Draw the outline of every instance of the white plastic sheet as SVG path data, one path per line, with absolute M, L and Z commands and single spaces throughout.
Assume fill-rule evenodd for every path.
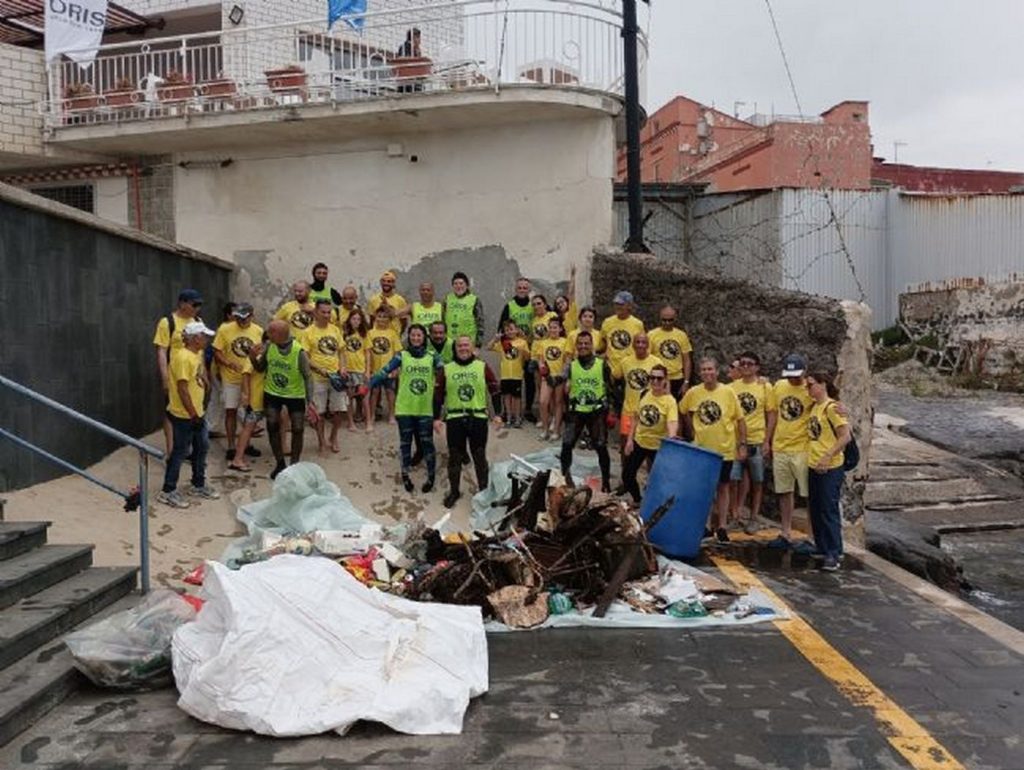
M 194 717 L 220 726 L 274 736 L 296 736 L 345 731 L 357 720 L 379 721 L 401 732 L 413 734 L 459 733 L 469 700 L 488 688 L 487 644 L 479 608 L 412 602 L 365 587 L 333 561 L 324 558 L 284 555 L 234 571 L 208 561 L 204 588 L 206 603 L 195 622 L 179 629 L 172 642 L 173 671 L 180 694 L 179 706 Z

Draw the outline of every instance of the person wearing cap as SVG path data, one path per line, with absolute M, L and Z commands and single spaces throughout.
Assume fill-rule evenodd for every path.
M 328 299 L 332 304 L 332 306 L 337 306 L 341 304 L 341 294 L 334 288 L 327 285 L 329 270 L 326 264 L 322 262 L 317 262 L 312 269 L 312 280 L 309 293 L 310 299 L 314 303 L 320 299 Z
M 177 486 L 181 467 L 190 453 L 192 457 L 191 495 L 206 499 L 217 499 L 221 495 L 206 484 L 205 474 L 209 437 L 204 415 L 205 392 L 209 384 L 202 354 L 209 339 L 215 336 L 215 332 L 207 327 L 202 321 L 191 320 L 181 328 L 182 346 L 172 352 L 168 370 L 170 384 L 167 412 L 168 419 L 171 423 L 173 436 L 172 447 L 166 462 L 164 479 L 158 501 L 175 508 L 188 508 L 191 504 L 178 493 Z
M 644 332 L 645 328 L 643 322 L 632 314 L 634 299 L 632 294 L 627 291 L 620 291 L 613 297 L 614 314 L 603 321 L 600 330 L 602 338 L 604 355 L 609 364 L 613 365 L 632 353 L 633 339 L 636 335 Z
M 344 358 L 344 344 L 342 332 L 332 321 L 333 311 L 331 300 L 322 297 L 315 302 L 314 322 L 303 334 L 301 340 L 313 374 L 313 405 L 320 417 L 315 426 L 318 443 L 318 451 L 322 454 L 326 452 L 328 441 L 332 453 L 341 452 L 337 434 L 341 428 L 343 416 L 349 407 L 348 393 L 343 386 L 340 390 L 332 384 L 331 380 L 341 376 L 347 377 Z M 331 426 L 329 438 L 325 436 L 325 424 L 329 418 Z
M 240 410 L 242 414 L 242 427 L 236 444 L 234 458 L 228 463 L 228 469 L 247 473 L 253 469 L 245 461 L 246 455 L 258 456 L 261 454 L 257 449 L 255 453 L 250 453 L 250 442 L 259 424 L 263 420 L 265 372 L 261 372 L 255 369 L 254 364 L 264 352 L 268 340 L 267 333 L 264 331 L 259 342 L 251 347 L 243 369 Z
M 313 316 L 314 306 L 310 294 L 310 284 L 305 281 L 296 281 L 292 287 L 292 298 L 282 304 L 274 316 L 274 320 L 282 320 L 290 324 L 295 334 L 301 333 L 313 323 Z
M 484 323 L 482 305 L 478 297 L 470 291 L 470 283 L 467 274 L 460 271 L 453 274 L 451 283 L 452 291 L 447 294 L 444 303 L 444 318 L 450 338 L 455 339 L 464 335 L 469 336 L 473 341 L 478 349 L 482 343 Z
M 380 278 L 381 291 L 371 296 L 367 305 L 367 312 L 370 319 L 376 319 L 378 309 L 384 308 L 387 312 L 391 327 L 399 337 L 403 332 L 408 322 L 407 317 L 401 312 L 407 309 L 408 303 L 395 289 L 397 278 L 393 271 L 388 270 L 383 273 Z
M 749 491 L 751 495 L 750 516 L 745 528 L 749 535 L 757 530 L 763 496 L 764 463 L 771 455 L 771 445 L 768 439 L 777 417 L 777 410 L 773 387 L 766 379 L 760 376 L 760 357 L 752 351 L 745 351 L 737 358 L 741 376 L 729 384 L 738 397 L 743 413 L 746 429 L 747 457 L 743 460 L 734 460 L 731 473 L 731 516 L 734 521 L 739 521 L 739 510 Z
M 251 349 L 262 340 L 263 329 L 253 322 L 253 306 L 248 303 L 238 303 L 232 309 L 231 320 L 223 323 L 218 327 L 212 346 L 214 358 L 220 373 L 222 397 L 224 409 L 224 422 L 227 445 L 226 459 L 230 464 L 234 462 L 238 410 L 241 402 L 241 395 L 245 370 Z M 259 450 L 251 446 L 247 448 L 249 456 L 259 456 Z
M 692 372 L 692 345 L 686 332 L 676 326 L 677 312 L 673 306 L 665 305 L 659 312 L 660 325 L 649 332 L 648 337 L 652 352 L 664 362 L 668 372 L 670 393 L 678 400 L 689 383 Z
M 273 479 L 287 467 L 284 455 L 282 439 L 282 412 L 289 413 L 291 433 L 290 460 L 292 465 L 300 461 L 303 445 L 305 416 L 313 426 L 320 420 L 313 402 L 313 384 L 309 358 L 300 341 L 293 337 L 288 322 L 276 318 L 269 325 L 267 331 L 269 341 L 263 353 L 254 365 L 257 370 L 265 373 L 264 386 L 264 406 L 269 441 L 276 461 L 275 467 L 269 476 Z
M 157 323 L 153 341 L 156 351 L 157 364 L 165 397 L 165 414 L 170 392 L 169 365 L 171 356 L 174 351 L 182 349 L 183 345 L 182 333 L 186 325 L 197 318 L 203 303 L 201 293 L 194 289 L 185 289 L 179 292 L 176 309 L 160 319 Z M 165 437 L 166 455 L 170 455 L 173 442 L 172 423 L 165 418 L 163 428 Z

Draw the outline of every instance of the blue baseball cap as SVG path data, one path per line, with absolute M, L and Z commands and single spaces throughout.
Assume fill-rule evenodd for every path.
M 178 302 L 198 303 L 202 303 L 202 297 L 200 291 L 193 289 L 184 289 L 178 294 Z
M 793 377 L 802 377 L 807 367 L 805 358 L 798 354 L 791 354 L 786 356 L 783 362 L 782 378 Z
M 613 304 L 633 304 L 634 298 L 632 294 L 628 291 L 623 290 L 616 293 L 613 300 Z

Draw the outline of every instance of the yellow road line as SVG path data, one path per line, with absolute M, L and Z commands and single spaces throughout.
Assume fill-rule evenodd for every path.
M 738 561 L 712 555 L 712 560 L 728 579 L 741 588 L 755 587 L 787 610 L 792 617 L 774 622 L 776 627 L 805 658 L 810 662 L 853 704 L 871 709 L 882 732 L 896 751 L 900 753 L 915 770 L 963 770 L 963 765 L 925 729 L 843 656 L 776 594 Z

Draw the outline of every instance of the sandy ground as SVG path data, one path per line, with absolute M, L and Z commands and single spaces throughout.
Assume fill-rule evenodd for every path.
M 236 506 L 249 500 L 269 497 L 272 489 L 268 474 L 273 464 L 265 435 L 254 442 L 264 456 L 250 460 L 254 472 L 245 474 L 226 470 L 224 439 L 213 439 L 208 460 L 208 482 L 222 493 L 221 500 L 196 502 L 188 509 L 171 509 L 153 501 L 149 515 L 152 584 L 180 585 L 178 581 L 204 559 L 218 557 L 230 541 L 246 532 L 235 518 Z M 400 484 L 397 427 L 378 422 L 373 434 L 342 432 L 342 451 L 337 454 L 318 455 L 315 434 L 307 429 L 303 460 L 316 462 L 364 514 L 385 524 L 413 520 L 421 513 L 431 524 L 446 512 L 441 503 L 448 486 L 444 470 L 444 439 L 438 440 L 439 458 L 437 487 L 428 495 L 406 493 Z M 95 543 L 94 564 L 105 566 L 139 564 L 139 513 L 124 513 L 121 499 L 75 475 L 5 494 L 7 520 L 50 520 L 49 543 Z M 487 454 L 492 463 L 508 459 L 510 453 L 525 454 L 543 448 L 536 427 L 528 424 L 522 429 L 491 430 Z M 96 476 L 124 489 L 137 484 L 137 453 L 124 448 L 107 457 L 89 469 Z M 462 497 L 453 510 L 453 523 L 468 522 L 471 495 L 478 490 L 470 467 L 463 469 Z M 149 482 L 153 498 L 161 488 L 164 468 L 161 462 L 151 462 Z M 412 473 L 417 489 L 425 481 L 426 473 L 422 465 Z M 144 439 L 158 448 L 163 444 L 162 433 L 155 433 Z M 186 464 L 178 487 L 183 489 L 188 485 L 189 469 Z

